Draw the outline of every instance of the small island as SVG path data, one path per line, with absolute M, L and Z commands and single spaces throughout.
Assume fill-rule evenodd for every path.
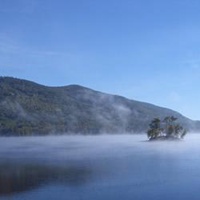
M 187 132 L 181 125 L 177 123 L 177 118 L 173 116 L 167 116 L 162 120 L 158 118 L 154 118 L 149 125 L 149 128 L 147 132 L 147 136 L 149 140 L 149 141 L 160 140 L 179 140 L 183 139 Z

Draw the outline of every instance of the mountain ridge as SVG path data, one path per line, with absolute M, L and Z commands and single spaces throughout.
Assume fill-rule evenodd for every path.
M 175 111 L 148 103 L 133 100 L 117 95 L 108 94 L 75 84 L 66 86 L 58 86 L 54 87 L 50 86 L 46 86 L 30 81 L 9 77 L 0 77 L 0 135 L 37 135 L 60 134 L 89 134 L 112 133 L 140 133 L 146 131 L 149 123 L 153 118 L 157 117 L 161 118 L 172 115 L 178 118 L 180 123 L 185 126 L 190 130 L 196 131 L 200 130 L 200 122 L 192 120 Z

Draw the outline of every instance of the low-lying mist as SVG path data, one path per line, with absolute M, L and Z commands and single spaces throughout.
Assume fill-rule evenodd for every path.
M 181 155 L 188 152 L 188 151 L 193 152 L 190 156 L 194 155 L 200 146 L 200 135 L 193 133 L 189 133 L 184 140 L 178 141 L 161 141 L 149 142 L 145 134 L 131 135 L 126 134 L 120 135 L 110 135 L 88 136 L 61 136 L 29 137 L 2 137 L 0 140 L 0 153 L 1 161 L 6 158 L 6 160 L 11 159 L 28 161 L 33 159 L 39 161 L 40 159 L 52 162 L 55 160 L 58 161 L 77 160 L 82 160 L 87 158 L 94 159 L 99 158 L 114 157 L 112 158 L 118 157 L 129 156 L 142 153 L 149 154 L 159 154 L 160 156 L 168 154 L 180 154 Z
M 70 196 L 72 200 L 79 199 L 79 194 L 84 199 L 91 199 L 98 194 L 100 199 L 121 199 L 120 195 L 124 196 L 127 200 L 132 199 L 136 194 L 139 200 L 141 195 L 145 199 L 149 198 L 156 199 L 155 194 L 160 198 L 166 195 L 166 199 L 177 199 L 177 195 L 186 199 L 190 197 L 190 189 L 197 192 L 199 188 L 200 164 L 200 158 L 199 154 L 200 148 L 200 134 L 188 134 L 183 141 L 148 141 L 145 134 L 137 135 L 122 135 L 77 136 L 57 136 L 35 137 L 0 137 L 0 197 L 2 196 L 7 200 L 12 195 L 21 195 L 18 199 L 39 199 L 38 194 L 42 193 L 32 192 L 40 188 L 47 187 L 44 191 L 47 194 L 51 193 L 52 199 L 58 198 L 48 187 L 55 187 L 57 189 L 64 186 L 63 195 L 59 198 L 64 200 L 66 196 Z M 102 191 L 100 195 L 97 191 Z M 31 192 L 26 194 L 22 192 Z

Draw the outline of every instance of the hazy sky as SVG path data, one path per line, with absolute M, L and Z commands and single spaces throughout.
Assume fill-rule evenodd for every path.
M 200 119 L 199 105 L 200 95 L 199 89 L 200 85 L 200 0 L 195 0 L 0 0 L 0 76 L 11 76 L 31 80 L 46 85 L 57 86 L 73 84 L 78 84 L 108 93 L 121 95 L 133 99 L 147 102 L 173 109 L 192 119 Z

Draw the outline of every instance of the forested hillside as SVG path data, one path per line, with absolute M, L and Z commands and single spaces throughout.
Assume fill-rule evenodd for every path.
M 199 121 L 193 121 L 172 110 L 145 103 L 132 100 L 119 96 L 107 94 L 76 85 L 72 85 L 61 87 L 47 87 L 33 82 L 7 77 L 0 77 L 0 135 L 36 135 L 59 134 L 89 134 L 112 133 L 140 133 L 146 131 L 149 123 L 154 117 L 174 116 L 178 118 L 179 122 L 191 130 L 200 130 Z

